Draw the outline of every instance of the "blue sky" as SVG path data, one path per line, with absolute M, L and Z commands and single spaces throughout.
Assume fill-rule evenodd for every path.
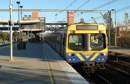
M 71 9 L 76 10 L 74 9 L 85 10 L 90 10 L 94 9 L 99 10 L 109 10 L 114 9 L 119 10 L 125 7 L 126 7 L 130 6 L 130 0 L 16 0 L 12 0 L 13 4 L 13 9 L 17 9 L 18 8 L 18 4 L 17 6 L 16 1 L 20 1 L 22 6 L 23 6 L 23 9 L 65 9 L 67 7 L 68 7 L 67 9 Z M 46 22 L 55 22 L 64 20 L 66 21 L 67 14 L 65 13 L 59 13 L 59 14 L 55 12 L 51 13 L 52 12 L 47 13 L 43 12 L 45 13 L 39 13 L 39 16 L 42 17 L 46 17 Z M 96 17 L 94 18 L 101 16 L 101 14 L 97 13 L 87 13 L 83 14 L 79 13 L 77 13 L 76 12 L 75 17 L 76 15 L 75 22 L 79 22 L 80 17 L 81 18 L 84 18 L 86 22 L 90 20 L 92 16 L 93 17 Z M 117 12 L 117 21 L 122 22 L 123 22 L 124 18 L 124 13 L 127 12 L 130 14 L 130 7 L 125 10 L 124 10 Z M 0 0 L 0 9 L 8 9 L 9 7 L 9 0 Z M 5 13 L 0 13 L 0 19 L 7 20 L 9 19 L 9 13 L 3 12 Z M 17 12 L 14 12 L 12 18 L 13 16 L 13 20 L 17 20 L 18 19 L 17 14 Z M 29 12 L 24 12 L 23 15 L 31 15 L 31 13 Z M 100 19 L 96 19 L 97 21 L 98 23 L 98 21 L 102 23 L 103 22 L 102 18 Z M 112 3 L 106 4 L 104 4 L 109 2 L 113 2 Z M 114 18 L 114 14 L 112 14 L 112 18 Z M 55 14 L 58 14 L 58 16 L 55 16 Z M 72 2 L 73 2 L 75 1 L 75 3 L 72 4 Z M 86 2 L 86 3 L 84 6 L 83 4 Z M 81 15 L 78 15 L 79 14 Z

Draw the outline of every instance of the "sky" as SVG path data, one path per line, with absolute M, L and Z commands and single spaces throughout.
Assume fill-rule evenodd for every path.
M 22 2 L 19 4 L 23 6 L 23 9 L 59 9 L 66 10 L 64 9 L 73 10 L 108 10 L 115 9 L 116 11 L 116 18 L 117 22 L 123 22 L 124 20 L 124 13 L 129 13 L 130 15 L 130 0 L 12 0 L 13 4 L 13 9 L 18 9 L 18 5 L 15 3 L 18 1 Z M 63 21 L 67 21 L 67 13 L 65 12 L 41 12 L 43 13 L 39 13 L 39 17 L 46 17 L 46 22 L 54 22 Z M 101 14 L 99 13 L 75 13 L 75 22 L 79 22 L 80 18 L 84 18 L 85 22 L 94 21 L 90 18 L 92 17 L 96 18 L 101 16 Z M 0 9 L 9 9 L 9 1 L 11 0 L 0 0 Z M 9 12 L 0 12 L 0 20 L 8 20 L 9 18 Z M 18 18 L 18 14 L 17 12 L 13 12 L 12 14 L 12 18 L 13 20 L 17 20 Z M 97 22 L 102 23 L 105 21 L 102 18 L 96 19 Z M 31 12 L 23 12 L 23 16 L 26 15 L 31 15 Z M 115 13 L 113 10 L 112 14 L 113 22 L 115 17 Z M 56 15 L 57 13 L 57 17 Z

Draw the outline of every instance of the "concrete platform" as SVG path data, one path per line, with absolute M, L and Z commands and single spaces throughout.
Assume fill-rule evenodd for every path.
M 110 46 L 109 49 L 109 53 L 113 53 L 124 57 L 130 57 L 130 49 L 128 48 L 118 47 Z
M 1 64 L 0 71 L 0 84 L 90 84 L 80 75 L 65 61 L 52 49 L 45 43 L 27 43 L 27 49 L 17 50 L 17 47 L 18 46 L 14 45 L 14 54 L 13 56 L 14 60 L 12 61 L 10 61 L 9 49 L 9 45 L 8 47 L 4 47 L 0 48 L 0 66 Z

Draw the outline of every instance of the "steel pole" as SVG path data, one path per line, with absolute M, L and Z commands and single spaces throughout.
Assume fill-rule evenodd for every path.
M 23 6 L 20 6 L 21 10 L 21 21 L 22 19 L 22 10 Z
M 19 3 L 18 5 L 18 25 L 20 20 L 19 8 Z
M 115 48 L 117 45 L 117 33 L 116 22 L 116 9 L 115 11 Z
M 10 13 L 10 59 L 12 62 L 13 58 L 13 52 L 12 39 L 12 0 L 10 0 L 10 7 L 9 5 Z
M 21 21 L 22 19 L 22 7 L 21 9 Z
M 109 13 L 109 46 L 111 46 L 111 11 L 107 12 Z

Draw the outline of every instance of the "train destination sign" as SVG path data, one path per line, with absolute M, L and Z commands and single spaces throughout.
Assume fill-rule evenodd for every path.
M 79 30 L 98 30 L 98 26 L 96 25 L 77 25 L 76 29 Z

